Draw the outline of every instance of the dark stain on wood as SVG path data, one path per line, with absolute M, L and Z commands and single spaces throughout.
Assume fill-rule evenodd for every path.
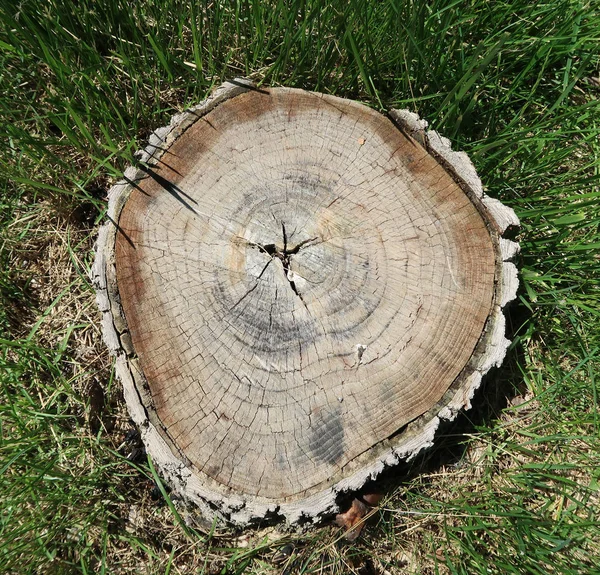
M 336 465 L 341 461 L 345 454 L 344 429 L 340 406 L 334 406 L 313 412 L 311 419 L 313 423 L 310 434 L 309 441 L 309 447 L 311 454 L 317 461 L 331 465 Z

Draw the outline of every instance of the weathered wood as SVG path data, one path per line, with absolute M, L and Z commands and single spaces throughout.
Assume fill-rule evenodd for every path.
M 109 194 L 108 222 L 100 231 L 93 273 L 106 343 L 114 354 L 129 410 L 155 463 L 175 490 L 201 507 L 203 514 L 242 524 L 274 513 L 292 522 L 336 512 L 338 493 L 356 490 L 380 472 L 432 444 L 440 419 L 451 419 L 469 403 L 484 374 L 503 361 L 507 346 L 502 308 L 515 297 L 518 281 L 512 262 L 519 245 L 501 237 L 508 227 L 519 224 L 513 211 L 485 195 L 472 163 L 411 112 L 392 110 L 389 118 L 349 100 L 291 89 L 255 89 L 243 80 L 224 84 L 201 105 L 181 115 L 151 137 L 138 169 L 131 168 Z

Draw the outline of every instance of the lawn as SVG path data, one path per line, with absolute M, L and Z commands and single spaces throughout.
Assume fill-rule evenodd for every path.
M 557 0 L 547 3 L 522 1 L 298 0 L 216 0 L 194 4 L 180 0 L 0 0 L 0 131 L 3 142 L 0 161 L 0 572 L 23 574 L 104 573 L 188 574 L 315 573 L 406 574 L 600 574 L 600 429 L 597 386 L 600 359 L 600 5 L 594 1 Z M 262 525 L 245 532 L 189 524 L 189 513 L 172 498 L 143 452 L 127 414 L 101 334 L 89 273 L 97 230 L 104 217 L 107 190 L 121 176 L 151 132 L 176 113 L 204 99 L 214 86 L 238 75 L 265 85 L 297 87 L 360 100 L 376 109 L 409 108 L 471 156 L 488 194 L 513 207 L 521 221 L 520 292 L 508 315 L 512 345 L 505 365 L 494 373 L 474 398 L 474 408 L 442 431 L 433 450 L 384 478 L 385 498 L 358 541 L 349 543 L 331 523 L 299 534 Z

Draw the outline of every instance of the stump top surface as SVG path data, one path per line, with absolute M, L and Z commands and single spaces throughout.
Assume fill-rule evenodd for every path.
M 150 394 L 145 406 L 153 412 L 161 433 L 190 469 L 208 478 L 217 489 L 275 500 L 293 500 L 322 489 L 344 474 L 345 467 L 435 405 L 467 365 L 493 306 L 496 254 L 488 227 L 477 207 L 433 157 L 380 113 L 346 100 L 286 88 L 246 92 L 219 104 L 184 131 L 131 191 L 120 213 L 115 250 L 117 289 L 134 348 Z

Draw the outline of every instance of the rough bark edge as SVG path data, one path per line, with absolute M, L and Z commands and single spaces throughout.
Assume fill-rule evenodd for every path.
M 337 503 L 340 494 L 359 490 L 365 483 L 376 478 L 385 468 L 410 460 L 423 450 L 433 445 L 436 431 L 441 421 L 455 419 L 459 412 L 471 408 L 471 400 L 482 379 L 492 367 L 501 365 L 510 342 L 505 338 L 505 320 L 503 308 L 516 297 L 518 282 L 517 270 L 512 261 L 519 252 L 519 244 L 502 237 L 508 228 L 520 226 L 513 210 L 484 194 L 481 182 L 471 161 L 465 153 L 452 151 L 449 140 L 427 129 L 427 122 L 407 110 L 390 110 L 389 116 L 399 129 L 428 150 L 468 195 L 488 224 L 497 253 L 495 301 L 481 337 L 469 362 L 438 404 L 409 424 L 394 437 L 382 442 L 347 464 L 339 473 L 349 476 L 334 482 L 331 487 L 297 501 L 280 503 L 263 498 L 232 494 L 202 473 L 202 479 L 186 465 L 185 460 L 169 442 L 152 412 L 152 402 L 145 379 L 139 368 L 118 294 L 114 251 L 120 213 L 136 182 L 146 176 L 144 171 L 131 167 L 126 170 L 124 178 L 109 190 L 108 222 L 101 227 L 96 245 L 96 256 L 92 269 L 92 280 L 97 292 L 97 303 L 102 315 L 102 331 L 106 345 L 116 358 L 115 370 L 123 385 L 125 399 L 131 416 L 138 427 L 147 450 L 163 477 L 183 499 L 196 505 L 203 519 L 226 521 L 241 526 L 268 517 L 284 519 L 289 525 L 305 521 L 317 522 L 323 517 L 339 511 Z M 150 137 L 148 146 L 138 154 L 139 161 L 149 165 L 157 164 L 174 140 L 196 121 L 224 101 L 254 88 L 252 83 L 242 78 L 221 85 L 201 104 L 173 118 L 168 126 L 156 130 Z

